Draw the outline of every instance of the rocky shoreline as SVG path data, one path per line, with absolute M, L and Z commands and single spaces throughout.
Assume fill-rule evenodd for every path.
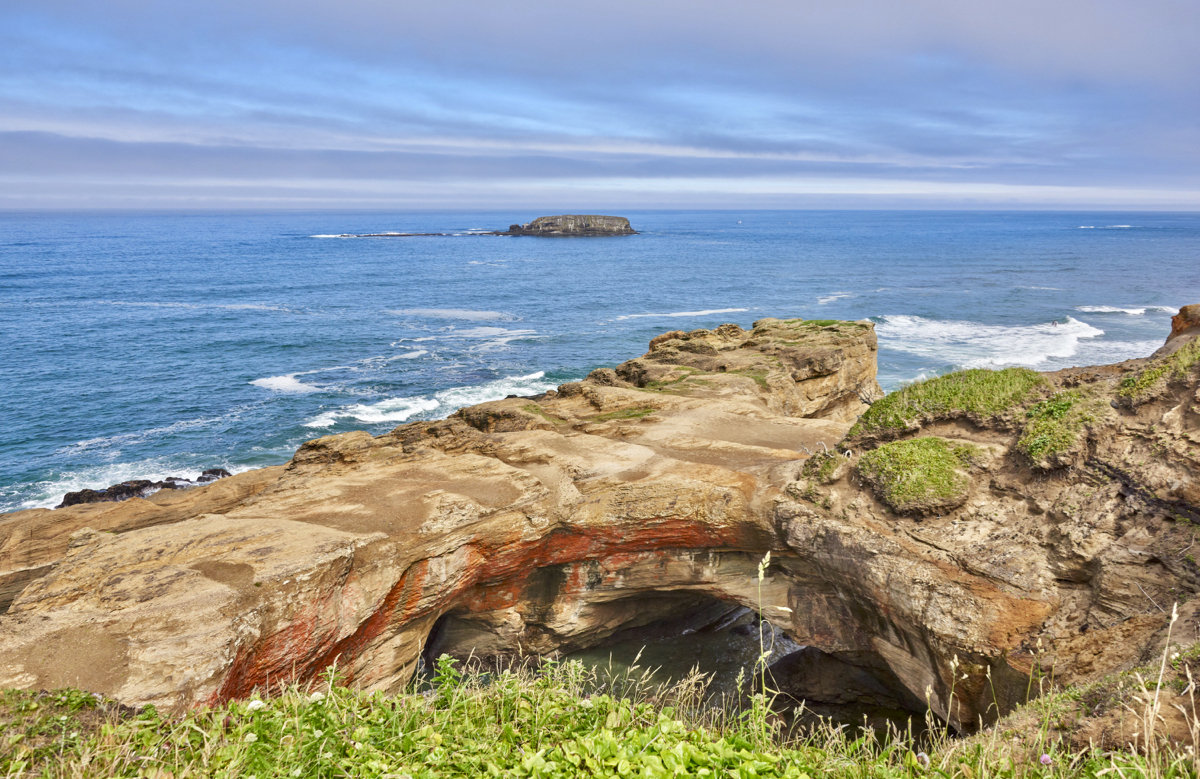
M 1032 676 L 1051 666 L 1060 683 L 1083 681 L 1143 662 L 1163 649 L 1172 602 L 1181 601 L 1177 636 L 1200 629 L 1200 571 L 1191 553 L 1200 473 L 1200 306 L 1182 309 L 1167 344 L 1150 359 L 1052 373 L 965 372 L 881 400 L 875 377 L 875 335 L 871 322 L 775 320 L 658 336 L 644 356 L 533 398 L 511 398 L 464 409 L 444 421 L 408 423 L 381 437 L 353 432 L 307 442 L 288 465 L 237 474 L 207 486 L 124 501 L 0 514 L 0 685 L 30 688 L 76 685 L 128 703 L 180 707 L 224 701 L 287 679 L 312 680 L 334 662 L 356 687 L 396 690 L 409 680 L 428 642 L 453 655 L 546 654 L 593 646 L 683 614 L 747 607 L 819 655 L 791 660 L 794 694 L 804 697 L 802 668 L 848 665 L 864 697 L 874 685 L 963 729 L 994 719 L 1023 699 Z M 888 474 L 895 463 L 905 463 L 899 483 Z

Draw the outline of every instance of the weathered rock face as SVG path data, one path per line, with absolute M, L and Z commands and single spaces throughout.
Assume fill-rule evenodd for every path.
M 559 215 L 540 217 L 529 223 L 511 225 L 505 234 L 553 237 L 627 235 L 635 234 L 628 219 L 624 217 L 597 215 Z
M 179 706 L 224 700 L 288 678 L 311 679 L 335 660 L 353 684 L 393 690 L 407 681 L 436 622 L 439 648 L 466 653 L 548 652 L 590 646 L 627 630 L 722 602 L 756 609 L 793 639 L 874 673 L 887 700 L 929 700 L 936 713 L 967 726 L 1023 699 L 1031 669 L 1056 664 L 1056 678 L 1069 683 L 1137 661 L 1158 648 L 1171 602 L 1200 588 L 1189 523 L 1172 521 L 1197 504 L 1198 375 L 1192 366 L 1153 386 L 1151 400 L 1117 408 L 1085 429 L 1079 462 L 1051 470 L 1034 468 L 1015 451 L 1024 417 L 930 416 L 916 432 L 971 442 L 986 455 L 971 461 L 969 498 L 942 516 L 897 516 L 856 480 L 858 450 L 827 457 L 878 389 L 874 379 L 874 333 L 871 324 L 762 320 L 749 332 L 735 326 L 660 336 L 643 357 L 536 398 L 512 398 L 469 408 L 444 421 L 407 424 L 382 437 L 355 432 L 310 441 L 287 466 L 240 474 L 202 488 L 124 502 L 0 516 L 0 587 L 12 604 L 0 619 L 0 685 L 42 687 L 77 684 L 129 702 Z M 1052 375 L 1045 392 L 1067 386 L 1111 393 L 1143 365 L 1135 363 Z M 1195 599 L 1182 606 L 1185 634 L 1197 626 Z M 772 558 L 760 582 L 757 568 L 767 550 Z

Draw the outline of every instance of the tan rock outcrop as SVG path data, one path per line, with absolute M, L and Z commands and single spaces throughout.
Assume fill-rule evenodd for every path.
M 1117 668 L 1156 651 L 1171 603 L 1200 587 L 1186 520 L 1196 504 L 1196 413 L 1189 411 L 1168 427 L 1160 419 L 1175 407 L 1195 403 L 1197 371 L 1173 380 L 1159 401 L 1120 410 L 1085 430 L 1084 458 L 1076 468 L 1037 469 L 1014 452 L 1020 423 L 943 415 L 922 431 L 974 444 L 990 453 L 972 466 L 970 498 L 943 516 L 896 516 L 856 481 L 857 451 L 826 457 L 878 391 L 874 376 L 875 337 L 871 324 L 762 320 L 750 332 L 734 325 L 655 338 L 647 355 L 534 398 L 511 398 L 468 408 L 443 421 L 410 423 L 382 436 L 352 433 L 307 442 L 288 465 L 235 476 L 196 490 L 135 501 L 0 515 L 0 579 L 12 602 L 0 619 L 0 685 L 31 687 L 78 685 L 133 703 L 185 706 L 246 695 L 257 686 L 314 677 L 335 661 L 352 684 L 394 690 L 408 681 L 436 624 L 439 648 L 480 653 L 548 652 L 594 645 L 623 631 L 723 602 L 755 608 L 795 640 L 888 672 L 889 688 L 966 727 L 1019 701 L 1033 669 L 1053 664 L 1066 682 Z M 1046 391 L 1070 383 L 1110 392 L 1126 368 L 1051 376 Z M 757 568 L 768 550 L 772 558 L 760 583 Z M 1183 620 L 1194 630 L 1197 615 L 1187 604 Z

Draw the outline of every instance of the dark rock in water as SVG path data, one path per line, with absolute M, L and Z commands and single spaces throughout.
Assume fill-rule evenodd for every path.
M 66 493 L 56 509 L 79 504 L 122 501 L 136 497 L 146 497 L 164 489 L 184 489 L 202 485 L 230 476 L 230 472 L 222 468 L 205 469 L 195 481 L 179 477 L 168 477 L 163 481 L 132 480 L 113 485 L 102 490 L 87 489 Z
M 507 231 L 499 234 L 508 235 L 525 235 L 553 237 L 631 235 L 637 233 L 632 228 L 627 218 L 614 216 L 596 215 L 557 215 L 540 217 L 529 223 L 511 225 Z

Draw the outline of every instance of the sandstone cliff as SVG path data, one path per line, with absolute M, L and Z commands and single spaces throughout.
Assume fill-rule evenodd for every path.
M 730 604 L 751 607 L 795 639 L 875 675 L 954 723 L 968 726 L 1024 698 L 1030 674 L 1053 665 L 1058 681 L 1077 681 L 1143 660 L 1161 647 L 1171 603 L 1188 599 L 1200 586 L 1193 550 L 1193 522 L 1200 522 L 1197 446 L 1200 436 L 1200 341 L 1181 331 L 1169 354 L 1121 365 L 1040 375 L 1023 372 L 952 377 L 881 401 L 875 379 L 875 336 L 871 323 L 761 320 L 748 332 L 735 325 L 656 337 L 645 356 L 534 398 L 512 398 L 465 409 L 445 421 L 409 423 L 380 438 L 354 432 L 310 441 L 285 466 L 244 473 L 205 487 L 119 503 L 14 513 L 0 518 L 0 686 L 83 686 L 131 703 L 185 706 L 245 695 L 256 686 L 312 677 L 335 661 L 354 684 L 392 690 L 408 681 L 435 626 L 438 650 L 491 654 L 564 650 L 593 645 L 633 628 Z M 1178 634 L 1197 634 L 1197 601 L 1186 601 Z M 756 569 L 767 551 L 772 557 L 760 587 Z

